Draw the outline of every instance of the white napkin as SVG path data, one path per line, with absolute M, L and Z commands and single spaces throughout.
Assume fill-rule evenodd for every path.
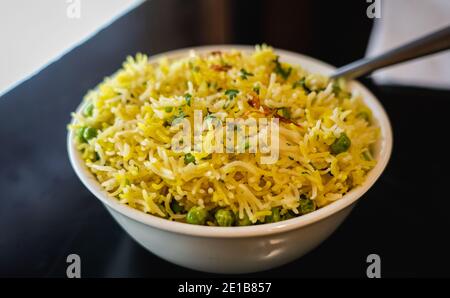
M 366 56 L 373 56 L 384 52 L 400 45 L 449 25 L 450 25 L 450 0 L 397 0 L 393 1 L 381 1 L 381 18 L 376 20 L 371 36 Z M 394 66 L 375 72 L 373 77 L 378 84 L 393 84 L 417 86 L 431 88 L 450 89 L 450 50 Z

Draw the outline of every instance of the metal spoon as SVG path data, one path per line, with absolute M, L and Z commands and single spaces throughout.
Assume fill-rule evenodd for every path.
M 447 27 L 422 37 L 404 45 L 396 48 L 378 56 L 361 59 L 344 66 L 337 69 L 335 73 L 330 76 L 330 78 L 334 78 L 342 77 L 348 79 L 353 79 L 370 73 L 378 69 L 406 61 L 415 59 L 423 56 L 450 49 L 450 26 Z

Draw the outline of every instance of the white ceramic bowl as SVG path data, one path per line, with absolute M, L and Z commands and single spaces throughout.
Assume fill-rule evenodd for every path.
M 372 110 L 375 123 L 381 128 L 381 138 L 375 147 L 375 157 L 378 161 L 377 165 L 370 171 L 364 184 L 352 190 L 340 199 L 327 206 L 306 215 L 275 223 L 242 227 L 213 227 L 193 225 L 171 221 L 147 214 L 119 203 L 116 199 L 108 195 L 88 170 L 73 143 L 73 135 L 69 131 L 67 140 L 69 156 L 72 166 L 82 182 L 104 205 L 111 214 L 129 235 L 144 247 L 156 255 L 166 260 L 185 267 L 203 271 L 219 273 L 245 273 L 266 270 L 289 262 L 302 256 L 314 248 L 330 236 L 349 214 L 357 201 L 377 180 L 387 165 L 392 150 L 392 132 L 389 120 L 383 108 L 374 95 L 357 81 L 349 83 L 352 89 L 361 92 L 365 102 Z M 309 71 L 327 74 L 331 73 L 335 68 L 312 58 L 295 53 L 282 50 L 276 50 L 282 61 L 300 65 Z M 245 51 L 252 51 L 254 47 L 246 46 L 219 45 L 193 48 L 199 52 L 208 52 L 214 50 L 225 50 L 233 48 Z M 178 57 L 188 54 L 189 49 L 183 49 L 162 54 L 171 57 Z

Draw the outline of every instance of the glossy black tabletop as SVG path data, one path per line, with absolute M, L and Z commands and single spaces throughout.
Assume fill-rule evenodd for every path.
M 126 56 L 138 52 L 154 54 L 173 49 L 211 43 L 229 43 L 252 44 L 265 42 L 279 48 L 300 52 L 336 65 L 342 65 L 363 56 L 372 24 L 365 14 L 365 0 L 362 4 L 332 4 L 328 1 L 276 1 L 279 5 L 266 1 L 232 1 L 228 4 L 211 5 L 201 1 L 154 1 L 148 1 L 119 19 L 96 35 L 0 98 L 0 276 L 66 277 L 66 256 L 75 253 L 82 258 L 82 277 L 210 277 L 215 275 L 188 270 L 164 261 L 148 252 L 128 236 L 112 218 L 101 204 L 79 181 L 69 163 L 66 147 L 66 125 L 85 92 L 119 67 Z M 390 163 L 380 179 L 360 201 L 344 224 L 327 240 L 315 250 L 298 260 L 282 267 L 248 276 L 265 278 L 276 277 L 366 277 L 366 257 L 373 252 L 381 257 L 382 277 L 450 277 L 450 243 L 448 239 L 450 223 L 449 165 L 450 92 L 406 87 L 378 87 L 368 78 L 364 83 L 377 95 L 390 117 L 394 131 L 394 149 Z M 217 9 L 224 9 L 218 26 L 216 20 Z M 214 27 L 226 26 L 225 31 Z

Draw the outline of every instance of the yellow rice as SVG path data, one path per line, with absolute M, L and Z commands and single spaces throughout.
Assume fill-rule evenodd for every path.
M 105 80 L 85 96 L 85 104 L 93 104 L 92 116 L 86 116 L 81 112 L 73 114 L 74 122 L 69 127 L 75 131 L 83 127 L 97 128 L 98 135 L 87 142 L 76 141 L 83 160 L 105 190 L 122 203 L 145 212 L 172 220 L 184 221 L 186 214 L 175 214 L 170 207 L 171 200 L 176 200 L 187 210 L 194 206 L 203 206 L 209 210 L 219 207 L 231 208 L 240 218 L 247 216 L 253 223 L 262 222 L 274 207 L 280 207 L 282 215 L 288 211 L 299 215 L 299 199 L 302 195 L 314 201 L 318 209 L 339 199 L 350 190 L 363 182 L 367 173 L 377 162 L 371 158 L 370 149 L 379 136 L 378 128 L 361 115 L 372 115 L 358 94 L 348 92 L 344 81 L 334 82 L 319 74 L 310 74 L 299 66 L 278 62 L 276 54 L 269 46 L 257 46 L 253 53 L 244 53 L 236 50 L 199 54 L 192 52 L 184 58 L 172 60 L 165 57 L 151 63 L 143 53 L 127 58 L 120 70 Z M 256 96 L 264 107 L 276 110 L 288 107 L 290 122 L 280 122 L 280 158 L 275 164 L 261 164 L 261 153 L 216 153 L 210 154 L 193 152 L 196 162 L 184 164 L 185 154 L 171 151 L 170 142 L 176 131 L 166 124 L 180 112 L 192 123 L 194 109 L 203 111 L 203 115 L 212 114 L 220 118 L 264 117 L 263 108 L 252 106 L 251 101 Z M 348 151 L 335 155 L 330 152 L 330 145 L 344 132 L 352 140 Z M 240 91 L 227 107 L 228 97 L 224 92 L 230 89 Z M 185 94 L 191 94 L 189 106 Z

